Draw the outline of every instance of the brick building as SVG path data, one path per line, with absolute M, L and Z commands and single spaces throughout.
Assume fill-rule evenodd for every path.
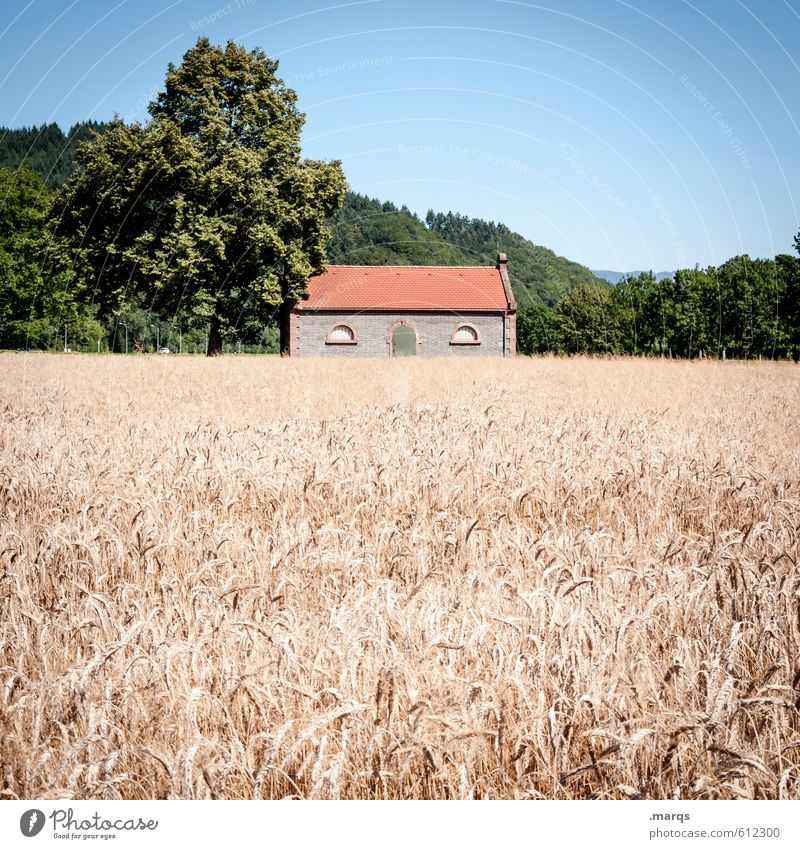
M 397 266 L 356 266 L 332 265 L 309 281 L 308 296 L 293 306 L 288 315 L 288 353 L 292 356 L 466 356 L 514 356 L 516 351 L 516 305 L 508 276 L 506 255 L 500 253 L 495 266 L 483 267 Z

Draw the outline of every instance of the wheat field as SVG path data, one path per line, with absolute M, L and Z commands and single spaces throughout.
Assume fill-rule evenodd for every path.
M 800 368 L 792 364 L 553 359 L 335 362 L 276 359 L 8 354 L 1 355 L 0 418 L 0 778 L 3 798 L 615 799 L 800 798 Z

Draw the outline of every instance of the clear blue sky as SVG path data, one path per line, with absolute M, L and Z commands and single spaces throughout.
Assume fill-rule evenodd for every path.
M 539 3 L 504 0 L 367 0 L 340 4 L 319 0 L 2 0 L 0 15 L 0 124 L 16 127 L 56 121 L 64 128 L 86 118 L 147 120 L 146 104 L 161 86 L 168 61 L 177 62 L 201 34 L 220 45 L 230 38 L 279 59 L 282 78 L 295 89 L 307 118 L 303 139 L 306 156 L 341 159 L 351 189 L 408 206 L 423 216 L 428 208 L 501 221 L 530 239 L 593 268 L 624 270 L 714 265 L 740 252 L 760 257 L 793 252 L 791 242 L 800 225 L 800 29 L 800 0 L 549 0 Z

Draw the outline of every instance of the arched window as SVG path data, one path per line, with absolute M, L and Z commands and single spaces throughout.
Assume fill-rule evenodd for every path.
M 481 342 L 479 330 L 474 325 L 466 323 L 460 323 L 452 332 L 450 343 L 454 345 L 479 345 Z
M 339 323 L 332 327 L 329 331 L 326 340 L 326 344 L 356 344 L 356 338 L 354 329 L 349 324 Z

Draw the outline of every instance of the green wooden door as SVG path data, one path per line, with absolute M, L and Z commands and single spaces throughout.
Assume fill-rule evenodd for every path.
M 417 352 L 416 332 L 410 326 L 400 325 L 394 331 L 392 337 L 392 350 L 394 356 L 414 356 Z

